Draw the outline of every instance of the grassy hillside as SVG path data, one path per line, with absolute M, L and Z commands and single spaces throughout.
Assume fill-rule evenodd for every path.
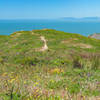
M 12 34 L 9 36 L 0 36 L 0 100 L 99 100 L 100 98 L 100 40 L 98 40 L 91 38 L 82 36 L 78 34 L 74 34 L 53 30 L 47 29 L 43 29 L 45 30 L 22 31 L 16 32 Z

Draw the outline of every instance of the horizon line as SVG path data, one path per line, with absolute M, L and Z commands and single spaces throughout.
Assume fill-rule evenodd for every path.
M 87 16 L 85 17 L 65 17 L 53 18 L 1 18 L 0 20 L 42 20 L 40 19 L 45 20 L 49 20 L 47 19 L 51 20 L 49 19 L 55 19 L 68 18 L 77 18 L 77 19 L 81 18 L 79 19 L 84 18 L 100 18 L 100 16 Z

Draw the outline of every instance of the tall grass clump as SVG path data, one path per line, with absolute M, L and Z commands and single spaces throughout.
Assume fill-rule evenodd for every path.
M 95 55 L 91 58 L 91 69 L 96 70 L 100 68 L 100 60 L 99 56 Z
M 72 61 L 73 65 L 73 68 L 80 68 L 80 69 L 84 67 L 84 66 L 82 62 L 82 58 L 78 56 L 74 56 L 73 59 L 73 63 Z

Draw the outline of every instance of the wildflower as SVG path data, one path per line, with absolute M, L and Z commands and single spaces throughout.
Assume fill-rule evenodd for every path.
M 50 92 L 53 92 L 53 89 L 50 89 Z
M 12 83 L 16 80 L 14 79 L 12 79 L 8 82 Z
M 38 85 L 40 83 L 36 82 L 35 85 Z
M 65 89 L 66 90 L 68 90 L 67 86 Z
M 30 98 L 26 99 L 29 100 L 30 100 Z
M 26 84 L 26 81 L 24 81 L 24 84 Z
M 36 92 L 39 92 L 39 89 L 37 89 Z
M 53 83 L 56 81 L 52 80 L 50 81 Z
M 63 70 L 59 68 L 54 68 L 56 69 L 52 69 L 50 72 L 51 74 L 54 73 L 61 74 L 59 73 L 65 72 Z
M 32 86 L 36 86 L 40 83 L 37 82 Z
M 7 74 L 8 73 L 3 73 L 2 76 L 6 76 Z

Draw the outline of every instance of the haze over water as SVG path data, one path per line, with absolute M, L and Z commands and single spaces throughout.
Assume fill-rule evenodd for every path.
M 73 33 L 77 33 L 82 35 L 87 36 L 94 33 L 100 33 L 100 22 L 70 22 L 58 20 L 0 20 L 0 35 L 9 35 L 14 32 L 19 31 L 28 31 L 26 30 L 30 31 L 36 29 L 42 29 L 46 28 L 51 29 L 55 29 L 61 31 Z

